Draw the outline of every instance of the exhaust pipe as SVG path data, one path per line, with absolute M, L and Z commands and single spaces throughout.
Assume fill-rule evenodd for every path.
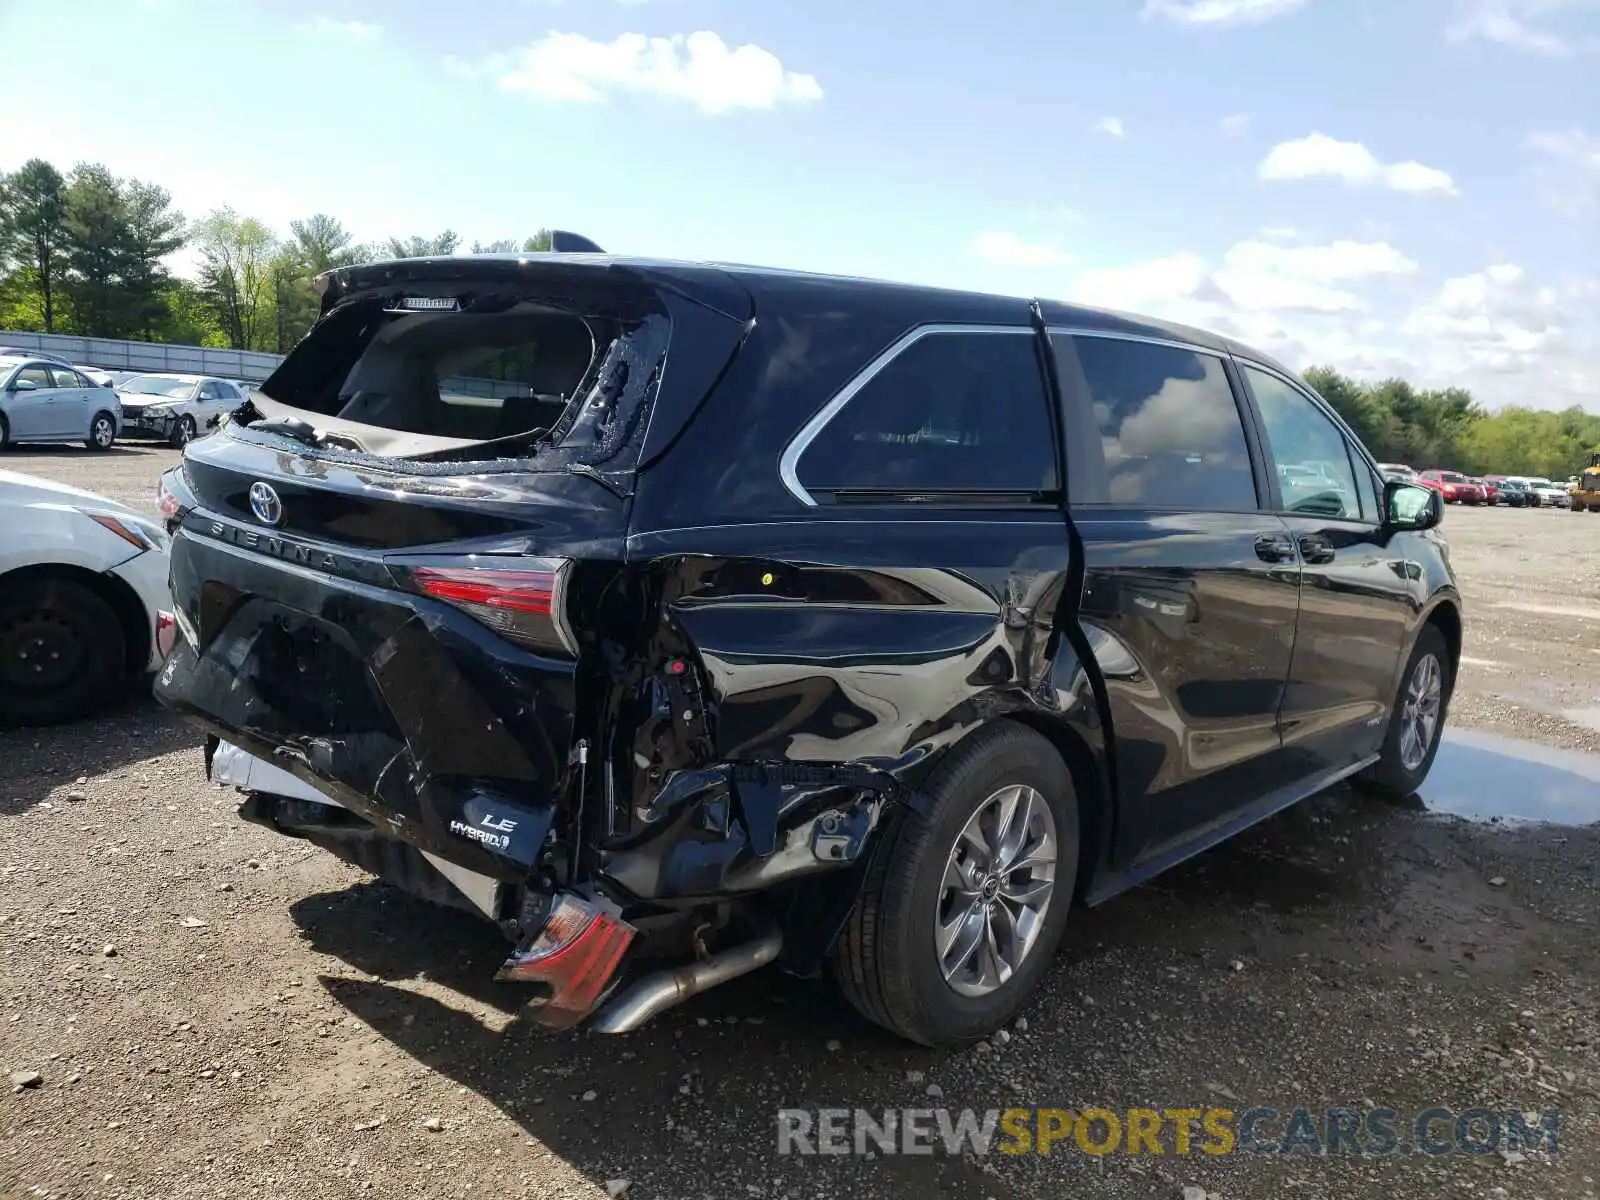
M 680 1004 L 695 995 L 769 964 L 779 956 L 783 942 L 781 931 L 771 927 L 756 938 L 689 965 L 656 972 L 641 979 L 607 1004 L 590 1023 L 590 1028 L 604 1034 L 620 1034 L 634 1031 L 658 1014 Z

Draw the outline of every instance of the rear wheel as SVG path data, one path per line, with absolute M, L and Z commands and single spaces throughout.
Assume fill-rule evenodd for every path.
M 83 715 L 103 702 L 126 675 L 124 634 L 116 614 L 104 600 L 82 585 L 67 579 L 33 577 L 10 585 L 0 580 L 0 724 L 48 724 Z
M 0 451 L 9 448 L 10 442 L 10 434 L 9 425 L 4 415 L 0 413 Z
M 841 936 L 834 967 L 844 994 L 863 1015 L 908 1039 L 931 1046 L 972 1041 L 994 1031 L 1013 1016 L 1047 970 L 1065 926 L 1074 892 L 1079 843 L 1077 803 L 1070 775 L 1055 748 L 1036 732 L 1005 722 L 982 731 L 952 752 L 923 789 L 930 802 L 925 812 L 895 811 L 884 828 L 863 890 Z
M 198 430 L 193 417 L 184 414 L 177 422 L 170 436 L 170 444 L 175 448 L 181 449 L 194 439 Z
M 96 415 L 91 425 L 86 444 L 89 449 L 96 451 L 105 451 L 110 449 L 115 439 L 115 421 L 109 413 L 101 412 Z
M 1400 796 L 1410 795 L 1422 785 L 1438 751 L 1453 684 L 1453 668 L 1444 636 L 1437 626 L 1429 623 L 1421 629 L 1404 672 L 1378 762 L 1361 775 L 1361 780 L 1377 789 Z

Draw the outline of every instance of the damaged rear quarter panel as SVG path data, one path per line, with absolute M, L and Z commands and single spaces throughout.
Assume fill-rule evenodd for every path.
M 823 513 L 803 521 L 649 534 L 631 539 L 631 557 L 648 561 L 658 607 L 655 633 L 611 726 L 622 735 L 607 750 L 612 830 L 604 873 L 635 897 L 669 901 L 752 891 L 854 862 L 878 825 L 884 803 L 908 803 L 942 752 L 987 722 L 1008 716 L 1075 727 L 1084 744 L 1099 746 L 1099 721 L 1087 677 L 1057 626 L 1072 561 L 1066 527 L 1059 513 L 940 516 L 903 510 L 879 519 Z

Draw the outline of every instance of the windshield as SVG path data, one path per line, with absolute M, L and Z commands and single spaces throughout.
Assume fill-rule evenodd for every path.
M 1439 477 L 1442 481 L 1452 483 L 1461 483 L 1466 482 L 1465 478 L 1460 473 L 1446 471 L 1440 473 Z
M 1541 477 L 1532 477 L 1525 481 L 1529 487 L 1538 488 L 1549 488 L 1554 486 L 1549 479 Z
M 195 387 L 194 381 L 171 376 L 141 376 L 128 380 L 121 385 L 120 391 L 132 394 L 164 396 L 171 398 L 187 399 Z

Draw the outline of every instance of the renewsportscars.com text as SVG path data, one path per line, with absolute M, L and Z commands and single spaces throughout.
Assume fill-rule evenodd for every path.
M 1258 1106 L 1245 1110 L 1190 1107 L 1068 1110 L 1051 1108 L 966 1109 L 924 1108 L 869 1110 L 841 1108 L 783 1109 L 777 1113 L 777 1151 L 784 1155 L 946 1154 L 957 1155 L 1082 1153 L 1087 1155 L 1296 1154 L 1354 1157 L 1484 1155 L 1499 1151 L 1556 1153 L 1559 1148 L 1560 1113 L 1435 1106 L 1406 1115 L 1392 1108 L 1359 1109 L 1348 1107 L 1278 1109 Z

